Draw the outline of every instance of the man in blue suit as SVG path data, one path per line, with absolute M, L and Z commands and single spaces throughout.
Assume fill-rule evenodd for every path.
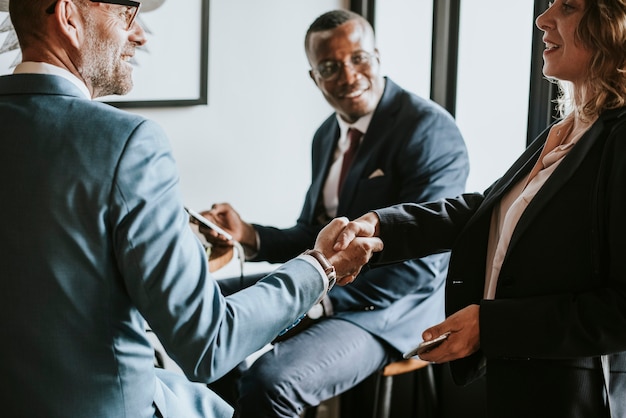
M 324 296 L 333 284 L 333 264 L 339 285 L 350 281 L 375 250 L 381 250 L 380 240 L 364 239 L 349 251 L 337 253 L 331 247 L 345 219 L 339 219 L 321 232 L 311 253 L 298 256 L 245 291 L 224 299 L 210 274 L 204 250 L 190 228 L 180 195 L 175 164 L 165 134 L 154 122 L 90 99 L 112 94 L 126 94 L 132 86 L 130 61 L 137 47 L 145 44 L 145 33 L 135 20 L 140 2 L 125 0 L 14 0 L 10 2 L 10 16 L 19 39 L 24 60 L 11 75 L 0 77 L 0 170 L 1 182 L 0 229 L 0 357 L 1 415 L 9 417 L 136 417 L 232 417 L 233 409 L 209 390 L 205 384 L 220 377 L 251 353 L 264 346 Z M 154 368 L 153 350 L 144 330 L 146 321 L 186 376 Z
M 360 16 L 344 9 L 324 13 L 312 23 L 305 37 L 305 49 L 311 67 L 310 76 L 335 111 L 317 130 L 312 143 L 312 180 L 301 214 L 295 226 L 283 229 L 245 223 L 228 203 L 217 204 L 206 214 L 227 228 L 249 250 L 249 259 L 257 261 L 284 262 L 311 245 L 320 229 L 334 216 L 357 217 L 371 210 L 395 203 L 431 200 L 463 192 L 468 171 L 468 158 L 463 139 L 452 117 L 436 104 L 406 91 L 382 75 L 372 26 Z M 238 406 L 241 417 L 296 417 L 302 410 L 347 390 L 390 362 L 398 359 L 417 343 L 423 330 L 444 318 L 444 284 L 448 255 L 440 254 L 362 272 L 353 286 L 334 289 L 307 318 L 318 317 L 311 326 L 292 337 L 278 343 L 273 350 L 260 357 L 240 378 Z M 355 129 L 363 134 L 353 142 L 357 148 L 350 166 L 345 168 L 351 133 Z M 223 287 L 227 293 L 236 289 L 237 282 L 224 281 Z

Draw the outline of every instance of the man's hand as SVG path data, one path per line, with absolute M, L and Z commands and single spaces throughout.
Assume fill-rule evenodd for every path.
M 466 357 L 476 352 L 480 348 L 479 305 L 470 305 L 455 313 L 439 324 L 425 330 L 422 334 L 424 341 L 428 341 L 446 332 L 450 332 L 449 336 L 442 344 L 428 352 L 420 355 L 420 358 L 427 361 L 438 363 L 446 362 Z
M 383 242 L 378 238 L 369 236 L 365 237 L 352 237 L 342 250 L 337 251 L 333 249 L 339 236 L 345 229 L 348 224 L 347 218 L 343 217 L 334 219 L 325 227 L 319 232 L 314 248 L 315 249 L 322 252 L 329 260 L 334 265 L 337 276 L 337 284 L 344 285 L 351 283 L 361 270 L 362 266 L 366 264 L 374 253 L 383 250 Z
M 339 235 L 333 249 L 336 251 L 340 251 L 345 250 L 356 237 L 375 237 L 379 236 L 379 217 L 373 212 L 369 212 L 364 215 L 348 223 L 344 230 Z
M 201 212 L 201 214 L 225 230 L 237 241 L 243 245 L 251 248 L 256 251 L 256 234 L 253 226 L 243 221 L 239 215 L 229 203 L 214 204 L 210 210 Z M 205 236 L 208 241 L 217 246 L 232 245 L 222 236 L 210 229 L 199 225 L 200 232 Z

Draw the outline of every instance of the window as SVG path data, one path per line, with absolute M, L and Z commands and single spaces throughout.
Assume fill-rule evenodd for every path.
M 377 1 L 375 27 L 383 74 L 387 75 L 395 82 L 404 88 L 426 98 L 430 97 L 430 81 L 433 1 L 397 0 Z
M 460 15 L 458 71 L 456 116 L 457 122 L 466 140 L 470 157 L 470 176 L 468 180 L 468 191 L 482 191 L 497 179 L 510 166 L 526 147 L 528 105 L 532 38 L 534 19 L 533 2 L 504 2 L 500 0 L 481 0 L 479 8 L 475 2 L 462 2 Z

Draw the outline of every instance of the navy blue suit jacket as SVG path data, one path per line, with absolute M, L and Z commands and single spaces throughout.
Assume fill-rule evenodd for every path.
M 468 157 L 464 141 L 452 117 L 442 108 L 433 102 L 419 97 L 403 89 L 387 78 L 384 93 L 376 109 L 345 181 L 339 200 L 338 215 L 353 219 L 371 210 L 403 202 L 417 202 L 455 195 L 463 192 L 469 169 Z M 363 271 L 350 286 L 332 288 L 330 295 L 337 316 L 353 322 L 386 341 L 400 351 L 407 351 L 421 340 L 421 331 L 443 319 L 443 284 L 449 256 L 441 254 L 381 268 Z M 285 229 L 255 225 L 260 237 L 260 248 L 256 261 L 282 262 L 311 247 L 321 226 L 316 221 L 316 210 L 339 137 L 339 127 L 334 113 L 318 129 L 314 136 L 312 146 L 312 182 L 306 196 L 303 209 L 295 226 Z M 369 178 L 376 170 L 381 170 L 385 175 Z

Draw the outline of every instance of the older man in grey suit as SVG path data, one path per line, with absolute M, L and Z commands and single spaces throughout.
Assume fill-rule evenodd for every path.
M 181 200 L 174 161 L 163 130 L 147 120 L 90 99 L 129 91 L 132 86 L 130 61 L 137 47 L 146 43 L 144 30 L 134 21 L 140 3 L 128 0 L 19 0 L 10 2 L 10 11 L 24 59 L 12 75 L 0 77 L 0 169 L 2 202 L 0 216 L 4 221 L 0 229 L 0 375 L 2 415 L 14 417 L 231 417 L 232 409 L 200 383 L 216 379 L 254 351 L 263 346 L 317 302 L 333 284 L 332 264 L 342 285 L 350 281 L 375 250 L 381 250 L 380 240 L 364 239 L 348 252 L 335 253 L 331 246 L 344 220 L 338 220 L 320 234 L 313 253 L 297 257 L 246 291 L 224 299 L 211 276 L 202 246 L 192 233 Z M 153 350 L 143 330 L 146 320 L 187 377 L 153 368 Z

